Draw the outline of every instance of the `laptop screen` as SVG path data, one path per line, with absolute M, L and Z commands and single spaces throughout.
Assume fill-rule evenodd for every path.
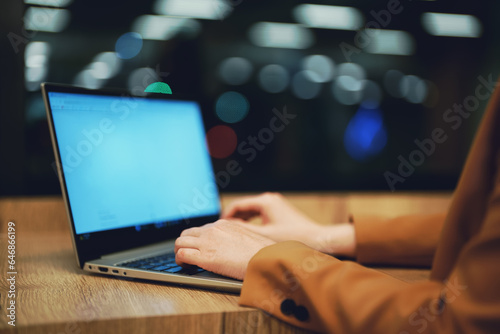
M 127 228 L 138 230 L 152 227 L 159 228 L 181 224 L 187 219 L 206 216 L 218 215 L 220 208 L 219 197 L 205 140 L 205 135 L 200 108 L 197 102 L 171 99 L 140 98 L 127 96 L 49 91 L 47 95 L 52 115 L 53 130 L 57 144 L 70 209 L 76 236 L 103 231 Z

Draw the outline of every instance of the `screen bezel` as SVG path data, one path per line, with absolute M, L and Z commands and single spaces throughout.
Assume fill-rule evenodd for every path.
M 94 90 L 67 85 L 48 83 L 42 83 L 42 90 L 56 163 L 57 172 L 67 213 L 74 248 L 76 252 L 78 264 L 82 269 L 86 261 L 98 259 L 104 255 L 173 239 L 179 236 L 182 231 L 187 228 L 200 226 L 219 219 L 220 214 L 196 217 L 173 221 L 162 224 L 153 224 L 141 225 L 140 230 L 133 227 L 122 228 L 83 234 L 77 234 L 68 195 L 66 182 L 62 168 L 61 157 L 57 140 L 50 102 L 48 96 L 49 92 L 72 93 L 79 94 L 109 96 L 121 97 L 125 96 L 140 99 L 144 98 L 165 100 L 188 101 L 197 103 L 200 108 L 200 115 L 203 121 L 203 114 L 200 102 L 195 99 L 176 95 L 152 94 L 141 96 L 132 95 L 129 91 L 117 89 L 106 89 Z

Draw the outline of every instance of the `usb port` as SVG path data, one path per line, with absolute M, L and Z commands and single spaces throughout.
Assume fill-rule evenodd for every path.
M 117 274 L 120 272 L 118 270 L 114 269 L 113 268 L 112 272 Z
M 98 267 L 99 271 L 104 272 L 108 272 L 108 268 L 104 267 Z

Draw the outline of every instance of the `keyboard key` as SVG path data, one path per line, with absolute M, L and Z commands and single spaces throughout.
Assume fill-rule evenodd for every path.
M 150 269 L 156 266 L 152 265 L 144 265 L 137 268 L 140 269 Z
M 155 256 L 150 258 L 136 260 L 129 262 L 122 263 L 121 266 L 140 269 L 156 271 L 161 271 L 173 273 L 179 272 L 184 269 L 180 267 L 175 263 L 175 254 L 169 253 Z M 189 271 L 190 274 L 193 271 Z
M 180 272 L 183 268 L 179 266 L 178 266 L 176 267 L 175 267 L 164 270 L 166 272 L 172 273 L 176 273 Z
M 165 265 L 165 262 L 161 261 L 152 261 L 154 262 L 149 262 L 148 264 L 156 266 L 160 266 Z
M 152 268 L 149 269 L 151 270 L 158 271 L 162 271 L 171 267 L 163 265 L 162 265 L 161 266 L 157 266 Z

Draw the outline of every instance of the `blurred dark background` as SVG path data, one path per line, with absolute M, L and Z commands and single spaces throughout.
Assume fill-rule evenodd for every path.
M 151 0 L 137 1 L 99 0 L 3 0 L 0 4 L 0 196 L 61 193 L 52 164 L 54 160 L 45 112 L 39 86 L 44 81 L 74 84 L 90 88 L 118 87 L 141 93 L 151 83 L 161 81 L 169 84 L 175 94 L 191 95 L 203 101 L 209 143 L 216 171 L 221 175 L 237 163 L 239 174 L 220 184 L 224 191 L 305 190 L 390 190 L 387 178 L 390 174 L 394 190 L 442 190 L 454 187 L 487 100 L 491 87 L 476 88 L 499 75 L 499 50 L 500 30 L 497 19 L 500 8 L 498 1 L 332 1 L 188 0 Z M 419 149 L 415 141 L 429 139 L 436 128 L 442 128 L 446 140 L 427 153 L 412 153 Z M 394 181 L 402 160 L 412 165 L 409 172 Z M 461 114 L 450 110 L 466 103 Z

